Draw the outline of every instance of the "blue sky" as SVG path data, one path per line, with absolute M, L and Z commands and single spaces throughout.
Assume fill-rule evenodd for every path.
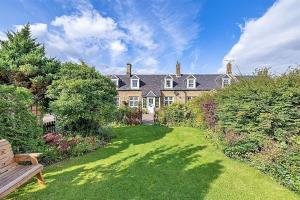
M 184 0 L 180 1 L 170 0 L 137 0 L 133 1 L 119 0 L 66 1 L 60 0 L 8 0 L 1 2 L 0 13 L 0 39 L 5 39 L 5 32 L 9 30 L 16 30 L 29 21 L 32 25 L 32 35 L 45 44 L 48 55 L 64 60 L 75 61 L 82 59 L 104 73 L 123 73 L 127 62 L 132 63 L 135 73 L 174 73 L 176 61 L 180 61 L 183 73 L 213 73 L 222 72 L 223 59 L 234 59 L 234 69 L 237 73 L 237 66 L 242 73 L 251 73 L 256 68 L 264 66 L 272 66 L 275 73 L 284 71 L 288 66 L 300 63 L 300 31 L 295 28 L 300 22 L 292 23 L 300 19 L 299 0 L 285 0 L 281 1 L 269 0 Z M 274 42 L 283 36 L 287 39 L 278 43 Z M 269 33 L 271 37 L 266 37 Z M 282 51 L 286 52 L 283 56 Z

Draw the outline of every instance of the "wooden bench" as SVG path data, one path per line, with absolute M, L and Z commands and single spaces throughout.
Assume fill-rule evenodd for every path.
M 1 139 L 0 142 L 0 199 L 4 198 L 7 195 L 23 184 L 28 181 L 33 177 L 36 176 L 39 184 L 44 185 L 44 180 L 42 174 L 43 166 L 37 162 L 37 158 L 40 154 L 39 153 L 23 154 L 18 154 L 14 155 L 10 143 L 6 140 Z M 31 162 L 32 165 L 19 165 L 20 162 Z

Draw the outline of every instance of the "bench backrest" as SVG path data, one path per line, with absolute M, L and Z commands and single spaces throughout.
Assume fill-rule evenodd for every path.
M 10 143 L 6 140 L 2 139 L 1 141 L 0 139 L 0 175 L 8 171 L 12 168 L 16 166 L 16 164 L 14 160 L 14 156 Z

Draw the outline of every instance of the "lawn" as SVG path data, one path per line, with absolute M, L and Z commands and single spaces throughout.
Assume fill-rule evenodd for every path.
M 111 145 L 84 156 L 62 162 L 45 169 L 46 187 L 39 187 L 33 181 L 9 196 L 10 199 L 173 199 L 198 199 L 215 200 L 236 199 L 247 200 L 260 199 L 264 200 L 275 199 L 286 199 L 291 200 L 300 199 L 297 195 L 280 185 L 269 177 L 243 163 L 229 159 L 208 142 L 201 130 L 193 128 L 170 128 L 159 126 L 138 126 L 134 127 L 123 127 L 115 129 L 116 138 Z

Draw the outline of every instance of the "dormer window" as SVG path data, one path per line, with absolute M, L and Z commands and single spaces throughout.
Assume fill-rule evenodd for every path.
M 116 85 L 117 89 L 119 85 L 119 80 L 117 79 L 111 79 L 111 81 Z
M 136 75 L 132 77 L 131 80 L 131 88 L 134 89 L 139 89 L 140 84 L 140 80 Z
M 196 88 L 196 78 L 192 75 L 191 75 L 187 77 L 187 88 Z
M 226 87 L 226 86 L 231 84 L 231 79 L 229 78 L 222 78 L 222 88 Z
M 165 88 L 173 88 L 173 78 L 171 76 L 167 76 L 165 79 Z
M 113 75 L 110 77 L 112 82 L 116 85 L 116 88 L 120 87 L 119 86 L 119 77 L 115 75 Z

